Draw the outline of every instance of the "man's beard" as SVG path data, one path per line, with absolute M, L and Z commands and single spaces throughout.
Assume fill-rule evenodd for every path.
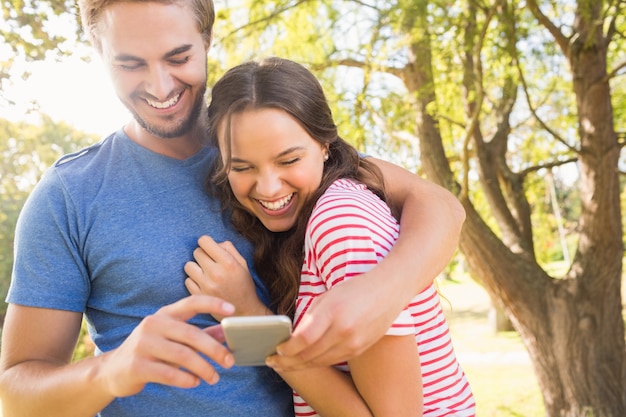
M 149 133 L 157 137 L 165 139 L 170 139 L 179 137 L 189 133 L 197 126 L 198 119 L 202 111 L 206 105 L 205 100 L 206 86 L 204 86 L 197 96 L 191 111 L 186 119 L 175 125 L 161 128 L 156 125 L 147 123 L 136 111 L 129 106 L 126 106 L 140 126 L 146 130 Z

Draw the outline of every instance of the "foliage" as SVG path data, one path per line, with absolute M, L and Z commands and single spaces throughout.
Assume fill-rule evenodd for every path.
M 76 0 L 1 0 L 0 8 L 0 100 L 11 102 L 9 98 L 5 97 L 2 92 L 13 77 L 28 78 L 30 74 L 27 69 L 22 69 L 23 65 L 17 65 L 45 59 L 57 59 L 70 54 L 74 52 L 77 41 L 82 42 L 83 38 L 80 34 L 80 27 L 77 9 Z
M 78 341 L 73 353 L 72 362 L 75 362 L 93 356 L 95 350 L 95 346 L 88 332 L 87 324 L 85 320 L 83 319 L 78 339 Z
M 72 52 L 66 48 L 66 42 L 73 37 L 79 37 L 79 25 L 76 0 L 3 0 L 0 4 L 4 24 L 0 32 L 1 43 L 9 46 L 14 54 L 30 60 L 40 60 L 51 54 L 68 54 Z M 68 33 L 67 27 L 72 28 Z
M 42 114 L 40 123 L 34 124 L 23 122 L 11 122 L 0 118 L 0 259 L 0 298 L 4 300 L 10 281 L 13 258 L 13 240 L 16 221 L 22 206 L 31 190 L 41 177 L 46 169 L 63 154 L 70 153 L 95 141 L 95 137 L 86 135 L 76 131 L 70 126 L 64 123 L 56 123 L 46 116 Z M 3 302 L 0 307 L 0 317 L 4 314 L 6 308 Z
M 415 102 L 398 72 L 407 61 L 407 46 L 412 33 L 403 33 L 402 19 L 415 2 L 347 2 L 313 1 L 298 3 L 283 1 L 244 0 L 228 3 L 227 8 L 218 9 L 209 85 L 227 68 L 241 61 L 271 55 L 285 56 L 308 65 L 319 77 L 329 96 L 342 135 L 362 150 L 393 161 L 415 171 L 422 170 L 416 138 Z M 567 64 L 527 11 L 521 11 L 518 31 L 519 43 L 524 52 L 519 62 L 526 75 L 526 93 L 517 95 L 508 152 L 512 169 L 527 172 L 525 188 L 531 205 L 540 262 L 545 263 L 560 255 L 544 248 L 560 248 L 558 222 L 543 178 L 547 171 L 538 168 L 552 164 L 569 166 L 554 170 L 562 225 L 569 235 L 575 231 L 580 204 L 564 197 L 577 195 L 576 184 L 570 177 L 577 175 L 571 150 L 554 139 L 533 116 L 534 111 L 563 138 L 575 138 L 576 109 L 568 78 L 563 76 Z M 428 111 L 436 117 L 445 149 L 457 178 L 467 175 L 470 182 L 468 190 L 475 205 L 493 230 L 498 234 L 498 225 L 479 183 L 476 166 L 463 167 L 463 142 L 469 122 L 466 113 L 469 98 L 463 90 L 463 57 L 460 53 L 466 42 L 466 22 L 472 17 L 476 19 L 476 27 L 486 24 L 480 59 L 489 65 L 481 74 L 485 95 L 481 119 L 482 129 L 490 135 L 498 128 L 498 111 L 507 78 L 517 78 L 517 71 L 505 49 L 503 38 L 507 21 L 496 23 L 484 12 L 469 17 L 460 2 L 432 1 L 428 3 L 428 21 L 432 43 L 433 76 L 437 91 L 436 100 Z M 538 102 L 528 103 L 525 94 Z

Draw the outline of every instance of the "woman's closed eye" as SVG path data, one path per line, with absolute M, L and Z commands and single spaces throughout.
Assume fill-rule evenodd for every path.
M 294 164 L 300 160 L 300 158 L 299 157 L 295 157 L 287 160 L 281 161 L 280 164 L 286 166 Z

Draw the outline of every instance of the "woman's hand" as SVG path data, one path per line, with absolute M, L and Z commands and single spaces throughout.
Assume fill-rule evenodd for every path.
M 199 247 L 193 252 L 195 262 L 187 262 L 184 269 L 188 276 L 185 282 L 185 286 L 191 294 L 203 294 L 215 296 L 228 301 L 236 307 L 235 316 L 272 314 L 270 310 L 264 305 L 257 295 L 255 285 L 245 260 L 230 241 L 218 243 L 208 236 L 201 236 L 198 241 Z M 221 320 L 223 316 L 214 316 L 217 320 Z

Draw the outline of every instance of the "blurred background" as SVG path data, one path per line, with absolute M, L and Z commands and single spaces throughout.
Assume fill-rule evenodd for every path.
M 217 13 L 213 46 L 209 54 L 208 89 L 227 68 L 247 60 L 276 55 L 296 60 L 314 71 L 325 88 L 342 136 L 367 154 L 387 159 L 453 191 L 468 213 L 457 255 L 438 280 L 439 291 L 445 298 L 457 353 L 475 392 L 479 416 L 626 416 L 626 350 L 624 338 L 623 244 L 626 118 L 626 2 L 622 0 L 346 0 L 220 1 L 215 2 Z M 93 143 L 122 126 L 129 116 L 113 94 L 106 71 L 82 35 L 75 0 L 6 0 L 1 2 L 0 51 L 0 295 L 3 300 L 11 278 L 13 230 L 22 204 L 46 168 L 62 155 Z M 77 346 L 76 359 L 92 354 L 87 337 Z M 0 318 L 7 307 L 1 303 Z

